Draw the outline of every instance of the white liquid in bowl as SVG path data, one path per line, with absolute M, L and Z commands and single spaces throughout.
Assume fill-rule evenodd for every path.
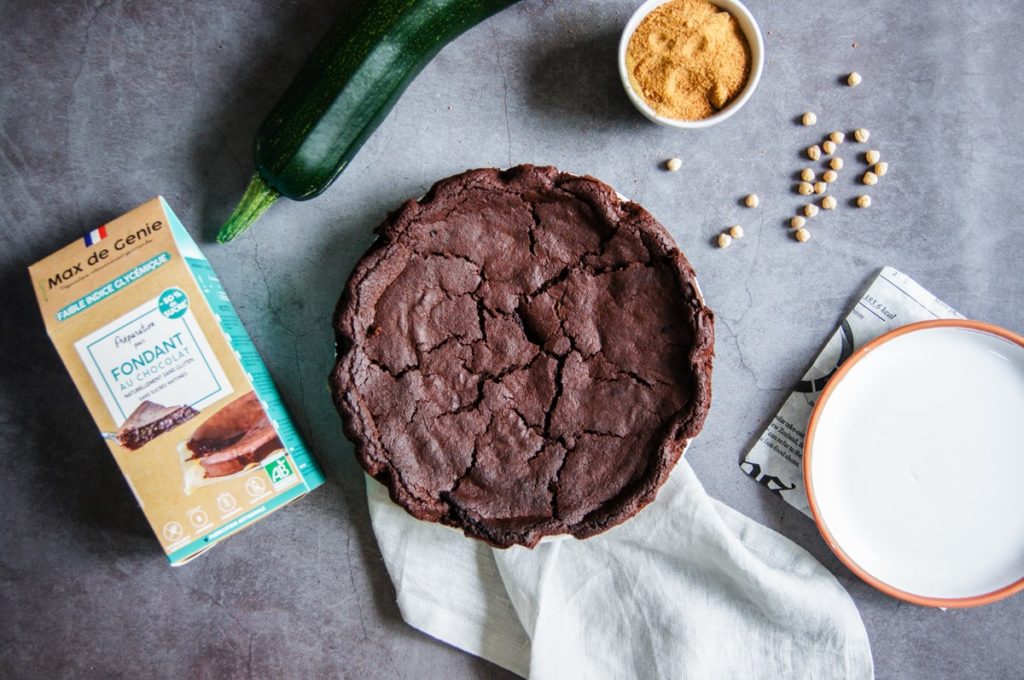
M 810 479 L 820 518 L 841 550 L 867 573 L 894 588 L 929 598 L 957 598 L 984 595 L 1024 578 L 1024 347 L 983 331 L 947 327 L 916 330 L 883 343 L 855 364 L 837 385 L 820 412 L 811 447 Z

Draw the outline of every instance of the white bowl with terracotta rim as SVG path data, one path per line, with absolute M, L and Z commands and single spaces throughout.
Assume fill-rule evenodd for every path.
M 749 45 L 751 58 L 750 72 L 742 90 L 729 104 L 711 116 L 696 120 L 675 119 L 659 115 L 633 87 L 631 83 L 626 63 L 626 56 L 629 40 L 640 23 L 652 10 L 673 0 L 647 0 L 640 5 L 627 22 L 620 39 L 618 54 L 619 71 L 621 80 L 627 96 L 640 113 L 650 120 L 661 125 L 685 129 L 697 129 L 709 127 L 730 118 L 746 103 L 758 85 L 764 66 L 764 41 L 758 25 L 753 16 L 744 4 L 736 0 L 708 0 L 713 4 L 730 13 L 735 18 Z
M 803 459 L 804 481 L 811 512 L 822 536 L 839 559 L 859 578 L 892 597 L 923 606 L 959 608 L 989 604 L 1024 590 L 1024 417 L 1024 337 L 994 325 L 968 320 L 936 320 L 907 325 L 878 337 L 853 354 L 832 377 L 813 408 L 805 439 Z

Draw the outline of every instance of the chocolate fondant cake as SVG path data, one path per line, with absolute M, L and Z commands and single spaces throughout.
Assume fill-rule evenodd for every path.
M 259 401 L 255 393 L 250 391 L 223 407 L 197 428 L 185 445 L 203 468 L 206 477 L 216 477 L 228 475 L 242 470 L 248 465 L 263 460 L 267 455 L 283 446 Z
M 128 417 L 116 434 L 117 441 L 123 446 L 131 450 L 136 450 L 140 448 L 151 440 L 198 415 L 198 411 L 187 405 L 166 407 L 150 401 L 143 401 Z
M 614 190 L 593 178 L 569 175 L 552 168 L 520 166 L 505 172 L 489 169 L 471 171 L 438 182 L 421 201 L 408 201 L 377 229 L 379 237 L 357 265 L 344 290 L 334 320 L 339 356 L 330 378 L 333 397 L 363 468 L 389 488 L 391 497 L 414 516 L 456 527 L 495 546 L 534 545 L 545 535 L 569 533 L 581 538 L 597 534 L 631 517 L 653 499 L 689 440 L 701 430 L 710 402 L 714 315 L 703 303 L 691 267 L 666 230 L 641 206 L 619 198 Z

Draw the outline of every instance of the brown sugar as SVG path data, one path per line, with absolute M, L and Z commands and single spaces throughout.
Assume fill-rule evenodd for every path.
M 709 117 L 733 101 L 745 85 L 751 69 L 750 47 L 735 17 L 706 0 L 672 0 L 652 11 L 640 23 L 630 39 L 627 48 L 626 63 L 631 85 L 659 116 L 684 120 L 697 120 Z

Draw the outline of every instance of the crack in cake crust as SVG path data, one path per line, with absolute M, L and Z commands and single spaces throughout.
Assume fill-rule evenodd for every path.
M 407 202 L 378 228 L 379 237 L 353 271 L 334 316 L 339 357 L 331 376 L 332 394 L 363 468 L 388 486 L 393 499 L 416 517 L 449 524 L 497 546 L 534 545 L 543 535 L 567 533 L 586 538 L 626 519 L 652 500 L 690 438 L 700 431 L 709 405 L 714 318 L 697 291 L 692 269 L 667 232 L 640 206 L 620 199 L 608 185 L 545 168 L 521 166 L 507 171 L 475 170 L 438 182 L 422 200 Z

